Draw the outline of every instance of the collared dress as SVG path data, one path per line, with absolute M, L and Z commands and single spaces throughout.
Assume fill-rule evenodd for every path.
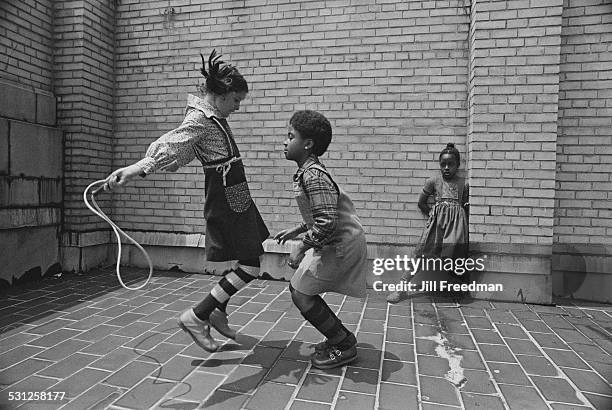
M 314 247 L 306 252 L 291 280 L 292 287 L 307 295 L 314 295 L 326 292 L 334 292 L 356 297 L 366 297 L 366 278 L 367 250 L 365 234 L 352 202 L 345 192 L 339 188 L 323 165 L 319 162 L 317 156 L 311 155 L 294 176 L 294 194 L 303 219 L 308 230 L 303 239 L 304 243 Z
M 469 239 L 468 234 L 468 221 L 464 206 L 469 197 L 469 187 L 463 178 L 456 175 L 451 180 L 445 180 L 440 174 L 427 180 L 422 191 L 425 195 L 434 197 L 435 203 L 431 209 L 427 223 L 415 250 L 415 257 L 465 258 L 468 254 Z
M 189 94 L 184 120 L 179 127 L 163 135 L 149 146 L 144 159 L 137 162 L 145 174 L 160 170 L 173 172 L 197 158 L 202 164 L 205 170 L 205 193 L 204 216 L 206 220 L 205 247 L 207 260 L 217 262 L 233 260 L 245 260 L 257 258 L 264 253 L 262 244 L 270 234 L 258 210 L 251 197 L 240 153 L 226 118 L 203 99 Z

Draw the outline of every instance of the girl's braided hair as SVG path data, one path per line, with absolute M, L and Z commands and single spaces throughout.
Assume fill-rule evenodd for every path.
M 458 163 L 460 163 L 460 154 L 458 150 L 455 147 L 454 143 L 447 143 L 446 147 L 442 150 L 439 156 L 439 161 L 443 155 L 446 154 L 450 154 L 456 157 Z
M 205 57 L 201 53 L 202 63 L 201 73 L 206 78 L 205 87 L 206 91 L 219 95 L 223 95 L 233 91 L 238 92 L 248 92 L 248 84 L 244 78 L 235 67 L 221 60 L 221 55 L 217 53 L 214 48 L 208 59 L 208 72 L 206 69 Z

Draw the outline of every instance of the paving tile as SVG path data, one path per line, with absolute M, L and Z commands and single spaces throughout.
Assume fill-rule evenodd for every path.
M 592 407 L 588 407 L 576 405 L 564 404 L 556 403 L 552 403 L 550 407 L 554 410 L 585 410 L 592 409 Z
M 296 332 L 304 322 L 304 320 L 287 318 L 282 318 L 274 327 L 275 330 L 282 330 L 290 332 Z
M 375 401 L 376 397 L 372 395 L 367 395 L 350 392 L 340 391 L 338 397 L 334 410 L 375 410 Z
M 156 325 L 155 323 L 145 322 L 138 320 L 126 326 L 121 327 L 114 331 L 113 330 L 113 334 L 119 336 L 131 337 L 131 338 L 139 336 L 155 327 Z
M 332 402 L 340 380 L 340 378 L 338 377 L 320 374 L 316 374 L 308 373 L 303 383 L 300 388 L 296 397 L 305 400 L 311 400 L 328 403 Z
M 82 340 L 90 342 L 95 342 L 121 329 L 121 327 L 108 325 L 104 324 L 97 326 L 91 330 L 85 331 L 72 338 L 78 340 Z
M 490 318 L 493 323 L 506 324 L 518 324 L 518 322 L 510 312 L 506 311 L 492 310 L 488 310 L 488 314 Z
M 419 376 L 421 391 L 421 397 L 423 401 L 425 401 L 456 406 L 460 406 L 460 401 L 458 397 L 458 391 L 453 384 L 452 384 L 447 380 L 442 378 L 423 376 Z
M 567 343 L 591 343 L 592 340 L 588 338 L 581 333 L 574 329 L 560 329 L 554 328 L 555 332 L 561 339 Z
M 531 378 L 544 397 L 549 401 L 553 401 L 567 403 L 582 404 L 581 400 L 577 398 L 575 389 L 565 380 L 560 378 L 532 376 Z
M 526 386 L 530 386 L 531 383 L 526 375 L 518 364 L 503 363 L 489 362 L 487 363 L 495 380 L 499 383 L 503 383 Z
M 20 381 L 29 376 L 53 364 L 53 362 L 33 358 L 29 358 L 0 372 L 0 390 L 4 386 L 9 386 Z
M 497 328 L 499 332 L 504 338 L 523 339 L 528 340 L 529 338 L 525 331 L 521 327 L 516 325 L 512 325 L 498 324 Z
M 294 400 L 291 405 L 290 410 L 329 410 L 331 409 L 331 405 L 327 404 L 316 403 L 307 401 L 298 400 Z
M 417 388 L 413 386 L 407 386 L 383 382 L 380 383 L 379 402 L 379 408 L 385 410 L 408 409 L 418 409 L 418 395 Z
M 524 319 L 518 318 L 519 322 L 523 325 L 524 328 L 530 332 L 551 333 L 551 329 L 546 325 L 546 323 L 541 320 L 536 320 Z
M 471 336 L 466 334 L 447 334 L 446 336 L 447 340 L 446 344 L 452 348 L 466 350 L 464 349 L 471 350 L 475 350 L 476 346 Z
M 76 320 L 68 320 L 64 318 L 56 318 L 58 319 L 49 320 L 44 324 L 33 328 L 28 330 L 28 334 L 29 333 L 40 335 L 45 335 L 63 328 L 68 325 L 72 324 Z
M 440 345 L 433 340 L 418 338 L 416 338 L 416 350 L 418 354 L 433 355 L 437 355 L 436 348 Z
M 415 359 L 414 354 L 414 345 L 405 343 L 398 343 L 387 342 L 385 345 L 385 351 L 384 358 L 386 359 L 402 361 L 410 362 L 414 362 Z M 435 355 L 435 349 L 434 352 Z
M 435 356 L 429 356 L 417 355 L 417 361 L 419 368 L 419 374 L 423 375 L 439 377 L 443 377 L 450 369 L 448 360 Z
M 440 333 L 440 329 L 439 328 L 435 326 L 419 324 L 415 324 L 414 330 L 415 334 L 415 337 L 420 338 L 422 338 L 434 336 L 438 335 Z M 406 343 L 410 340 L 405 340 Z
M 337 316 L 343 324 L 358 324 L 361 318 L 361 313 L 359 312 L 347 312 L 342 310 L 337 315 Z M 367 330 L 370 331 L 374 331 L 372 330 Z M 368 319 L 366 320 L 370 320 L 372 319 Z
M 374 333 L 383 333 L 384 331 L 384 327 L 385 323 L 384 320 L 372 319 L 363 319 L 361 322 L 360 327 L 360 331 Z
M 128 362 L 138 357 L 139 353 L 127 348 L 119 347 L 111 352 L 102 356 L 91 364 L 90 367 L 104 370 L 113 371 L 118 369 L 123 366 Z
M 308 325 L 301 328 L 297 333 L 294 340 L 298 340 L 311 343 L 317 343 L 323 340 L 324 336 L 317 330 L 311 326 Z
M 180 400 L 190 402 L 202 402 L 218 387 L 225 377 L 221 375 L 217 375 L 205 372 L 196 371 L 191 373 L 180 383 L 178 383 L 174 389 L 163 398 L 168 399 Z
M 97 384 L 83 393 L 63 407 L 62 410 L 70 410 L 99 409 L 106 408 L 124 393 L 121 389 L 112 386 L 108 386 L 100 384 Z
M 251 321 L 245 326 L 239 332 L 246 335 L 255 336 L 263 336 L 272 328 L 274 324 L 269 322 Z
M 9 400 L 9 391 L 14 393 L 18 392 L 55 391 L 62 391 L 50 388 L 57 383 L 56 379 L 45 378 L 36 375 L 32 375 L 0 392 L 0 408 L 5 409 L 11 409 L 28 402 L 24 400 Z M 68 397 L 64 397 L 63 403 L 68 402 Z
M 540 410 L 548 407 L 541 397 L 533 387 L 517 386 L 501 384 L 498 386 L 508 405 L 510 410 Z
M 471 329 L 493 329 L 493 326 L 491 322 L 488 318 L 484 317 L 474 317 L 466 316 L 465 319 L 467 326 Z
M 180 355 L 174 357 L 162 366 L 160 370 L 156 370 L 155 374 L 158 378 L 175 381 L 181 381 L 190 373 L 195 370 L 202 361 L 194 358 Z
M 310 343 L 306 343 L 299 341 L 292 341 L 287 348 L 282 352 L 281 357 L 304 361 L 310 361 L 310 356 L 314 351 Z
M 80 350 L 90 345 L 90 342 L 69 339 L 54 346 L 38 354 L 36 357 L 42 359 L 55 361 L 59 361 L 64 359 L 69 356 L 75 352 Z
M 128 391 L 114 403 L 119 406 L 128 408 L 139 409 L 150 408 L 161 399 L 177 385 L 174 383 L 152 378 L 146 378 L 133 388 Z
M 543 333 L 531 332 L 531 334 L 536 341 L 539 346 L 548 348 L 563 349 L 568 349 L 568 345 L 565 343 L 557 336 L 553 334 Z
M 527 374 L 531 375 L 546 376 L 558 376 L 558 371 L 549 360 L 543 357 L 536 356 L 518 355 L 517 358 Z
M 264 379 L 278 383 L 291 384 L 298 384 L 298 383 L 307 367 L 306 363 L 281 358 L 271 367 L 269 372 Z
M 99 358 L 99 356 L 84 354 L 79 352 L 73 354 L 58 362 L 44 369 L 37 372 L 37 374 L 50 377 L 65 378 L 73 374 L 92 363 Z M 0 381 L 2 378 L 0 375 Z
M 166 362 L 183 350 L 184 346 L 167 343 L 163 342 L 158 345 L 152 349 L 148 351 L 141 354 L 138 358 L 138 360 L 155 364 L 159 365 Z
M 53 386 L 53 391 L 66 391 L 66 397 L 73 398 L 79 395 L 107 377 L 110 373 L 106 371 L 89 368 L 84 368 L 76 373 L 58 383 Z
M 281 349 L 277 348 L 262 346 L 256 346 L 251 353 L 247 355 L 244 359 L 242 363 L 244 364 L 255 365 L 266 368 L 270 368 L 274 362 L 278 359 L 282 351 Z
M 247 402 L 246 409 L 255 410 L 273 410 L 277 409 L 281 410 L 285 409 L 290 400 L 296 387 L 267 381 L 258 387 L 257 391 L 253 395 L 251 399 Z
M 480 370 L 480 369 L 484 370 L 485 366 L 483 361 L 478 351 L 473 351 L 465 350 L 461 352 L 462 358 L 461 364 L 464 369 L 473 369 Z
M 381 352 L 380 350 L 368 349 L 364 349 L 357 346 L 357 358 L 352 364 L 353 366 L 374 369 L 379 369 Z
M 406 304 L 400 303 L 401 304 L 389 305 L 389 315 L 406 316 L 410 317 L 412 314 L 412 310 L 410 306 L 410 304 Z
M 487 361 L 508 362 L 516 362 L 516 360 L 510 351 L 506 346 L 501 345 L 497 345 L 479 344 L 479 347 L 482 353 L 483 358 Z
M 392 328 L 388 327 L 386 333 L 387 341 L 393 342 L 410 343 L 413 341 L 413 331 L 409 329 L 396 328 Z
M 381 350 L 383 342 L 384 336 L 383 334 L 374 333 L 370 333 L 359 331 L 360 332 L 356 335 L 359 347 L 367 348 L 372 349 L 377 349 Z
M 417 386 L 416 371 L 415 363 L 410 363 L 386 360 L 384 360 L 382 370 L 381 380 L 394 383 L 412 385 Z
M 463 391 L 461 394 L 465 410 L 480 410 L 484 409 L 489 410 L 504 410 L 505 407 L 499 396 L 482 395 Z
M 229 375 L 228 379 L 219 387 L 225 390 L 235 391 L 236 392 L 249 393 L 254 391 L 256 387 L 261 381 L 267 373 L 267 369 L 252 366 L 238 365 Z
M 44 347 L 50 347 L 62 342 L 64 342 L 82 332 L 79 331 L 66 329 L 59 329 L 37 339 L 32 340 L 28 344 L 30 345 Z
M 112 386 L 127 388 L 130 388 L 134 386 L 143 379 L 155 372 L 160 367 L 149 363 L 136 361 L 132 361 L 111 375 L 108 376 L 103 382 Z
M 0 369 L 4 369 L 9 367 L 21 361 L 31 357 L 39 353 L 45 349 L 41 347 L 29 346 L 19 346 L 0 355 Z
M 528 340 L 513 339 L 507 338 L 505 341 L 510 349 L 514 354 L 542 355 L 538 347 L 532 342 Z
M 366 319 L 370 319 L 385 320 L 386 318 L 386 309 L 366 308 L 364 312 L 363 318 Z M 402 321 L 409 322 L 409 321 L 405 316 L 400 318 Z M 394 326 L 397 327 L 401 327 L 399 326 Z M 398 320 L 400 320 L 399 318 L 398 316 Z
M 378 379 L 378 371 L 369 369 L 359 368 L 348 366 L 343 381 L 341 388 L 343 390 L 371 394 L 376 394 Z
M 82 350 L 83 353 L 87 353 L 94 354 L 103 355 L 107 354 L 126 343 L 130 342 L 131 338 L 124 337 L 118 336 L 110 335 L 90 345 Z
M 208 410 L 217 410 L 238 409 L 242 408 L 243 405 L 250 396 L 245 394 L 236 392 L 228 391 L 217 389 L 213 393 L 204 403 L 204 408 Z
M 1 354 L 16 347 L 21 346 L 38 337 L 37 335 L 26 334 L 22 333 L 17 333 L 5 338 L 0 340 L 0 354 Z
M 609 396 L 602 396 L 589 393 L 584 393 L 584 395 L 589 401 L 592 406 L 597 410 L 609 410 L 612 406 L 612 398 Z
M 467 381 L 464 385 L 461 390 L 464 392 L 477 393 L 489 394 L 493 394 L 496 392 L 495 387 L 488 372 L 480 370 L 476 370 L 464 369 L 464 376 Z
M 588 392 L 611 396 L 612 396 L 612 388 L 598 375 L 594 372 L 575 369 L 562 368 L 561 369 L 580 390 L 584 392 Z

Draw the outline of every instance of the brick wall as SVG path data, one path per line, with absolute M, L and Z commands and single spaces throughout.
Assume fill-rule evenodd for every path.
M 0 54 L 2 58 L 0 65 L 1 77 L 23 85 L 30 86 L 47 91 L 51 91 L 52 65 L 52 59 L 53 51 L 51 46 L 53 25 L 51 0 L 3 0 L 0 4 L 0 19 L 2 23 L 0 27 Z
M 54 66 L 55 88 L 58 99 L 58 123 L 65 132 L 66 149 L 65 178 L 65 193 L 63 251 L 64 265 L 67 270 L 84 270 L 106 259 L 107 244 L 109 240 L 108 226 L 85 207 L 82 199 L 83 191 L 89 183 L 106 177 L 112 169 L 114 69 L 114 2 L 102 2 L 94 0 L 54 2 L 55 23 L 54 28 Z M 110 196 L 102 196 L 98 202 L 108 212 L 111 207 Z M 84 252 L 90 255 L 84 258 Z
M 117 15 L 117 82 L 115 166 L 132 163 L 142 156 L 149 143 L 181 122 L 187 93 L 194 92 L 199 81 L 200 52 L 206 55 L 215 47 L 240 69 L 248 80 L 251 92 L 239 111 L 229 119 L 246 164 L 253 196 L 272 232 L 293 226 L 299 219 L 289 188 L 294 165 L 283 158 L 282 149 L 288 120 L 294 110 L 309 108 L 326 113 L 334 127 L 334 141 L 322 159 L 354 200 L 371 243 L 414 244 L 424 224 L 416 203 L 424 181 L 437 170 L 436 155 L 451 140 L 465 153 L 467 78 L 467 42 L 468 14 L 461 1 L 401 2 L 356 2 L 347 7 L 346 2 L 280 1 L 270 5 L 263 1 L 229 2 L 172 2 L 175 14 L 165 13 L 166 2 L 120 2 Z M 130 229 L 178 232 L 203 232 L 203 172 L 196 162 L 174 174 L 153 175 L 116 195 L 115 214 L 122 225 Z
M 612 21 L 612 4 L 607 0 L 587 1 L 565 0 L 564 5 L 561 49 L 558 134 L 557 145 L 557 171 L 555 205 L 556 212 L 554 230 L 555 256 L 553 260 L 553 270 L 557 279 L 555 290 L 558 294 L 579 297 L 590 297 L 605 292 L 604 275 L 610 275 L 610 249 L 612 234 L 611 187 L 612 143 Z
M 0 216 L 0 243 L 2 247 L 0 254 L 0 287 L 56 273 L 60 270 L 59 237 L 62 216 L 63 156 L 62 133 L 56 126 L 56 100 L 52 93 L 51 66 L 52 46 L 51 42 L 52 16 L 51 1 L 5 1 L 0 4 Z

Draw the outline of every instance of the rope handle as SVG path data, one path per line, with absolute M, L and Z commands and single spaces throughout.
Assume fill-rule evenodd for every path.
M 116 266 L 116 271 L 117 277 L 120 283 L 125 289 L 132 290 L 139 290 L 146 286 L 151 279 L 153 272 L 153 264 L 148 254 L 143 247 L 120 228 L 100 209 L 94 197 L 99 191 L 103 189 L 103 185 L 108 181 L 106 179 L 93 182 L 86 188 L 83 194 L 83 198 L 86 206 L 95 214 L 108 223 L 113 230 L 117 240 L 118 246 L 118 252 Z M 131 242 L 144 254 L 149 266 L 149 273 L 146 280 L 142 285 L 135 287 L 130 287 L 126 285 L 122 279 L 120 271 L 120 265 L 122 250 L 121 234 L 122 235 Z M 91 201 L 91 205 L 89 202 L 87 196 L 89 190 L 96 185 L 101 185 L 90 193 Z

